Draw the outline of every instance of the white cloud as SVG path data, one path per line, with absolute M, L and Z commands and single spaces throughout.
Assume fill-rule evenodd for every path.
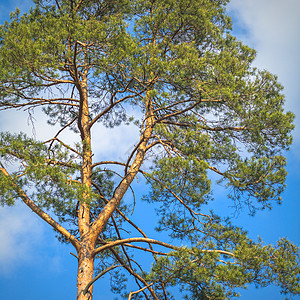
M 232 0 L 229 6 L 230 13 L 233 14 L 238 23 L 237 26 L 244 27 L 245 31 L 237 31 L 238 37 L 248 44 L 256 49 L 258 53 L 255 63 L 259 68 L 264 68 L 279 76 L 279 81 L 283 84 L 285 88 L 284 92 L 287 100 L 286 104 L 286 108 L 299 115 L 300 109 L 299 85 L 300 79 L 300 57 L 299 53 L 300 49 L 300 0 Z M 295 138 L 296 142 L 300 143 L 300 115 L 296 121 L 297 129 L 295 133 Z
M 10 275 L 13 271 L 15 267 L 27 261 L 34 259 L 35 247 L 43 237 L 43 226 L 41 226 L 41 221 L 24 205 L 17 205 L 14 207 L 0 207 L 0 214 L 0 271 L 1 275 Z
M 37 108 L 29 113 L 25 111 L 17 110 L 10 110 L 4 111 L 0 113 L 0 127 L 1 131 L 7 131 L 11 133 L 18 133 L 22 132 L 30 137 L 38 140 L 45 141 L 53 138 L 56 134 L 61 128 L 58 126 L 52 126 L 47 123 L 47 116 L 40 110 L 42 109 Z M 74 133 L 67 129 L 60 134 L 59 137 L 61 139 L 66 143 L 72 145 L 80 140 L 78 138 Z
M 95 155 L 94 159 L 103 160 L 126 160 L 139 140 L 139 131 L 138 127 L 132 124 L 130 125 L 126 125 L 122 124 L 113 128 L 108 128 L 100 123 L 94 125 L 92 132 L 92 145 Z M 27 112 L 21 111 L 9 111 L 1 112 L 0 125 L 1 130 L 13 133 L 18 133 L 21 131 L 25 133 L 30 137 L 36 138 L 38 140 L 47 140 L 53 138 L 60 128 L 57 126 L 51 126 L 46 123 L 47 116 L 37 109 L 32 115 L 32 122 Z M 79 136 L 67 129 L 63 133 L 59 135 L 59 138 L 71 146 L 73 146 L 75 142 L 79 142 Z
M 127 159 L 134 147 L 139 141 L 139 131 L 137 127 L 133 125 L 121 125 L 117 127 L 113 128 L 107 128 L 101 125 L 96 126 L 93 132 L 93 150 L 96 154 L 96 159 L 101 160 L 119 160 L 123 161 Z
M 241 23 L 243 23 L 249 31 L 247 37 L 243 37 L 258 50 L 258 60 L 260 64 L 279 72 L 283 74 L 287 72 L 298 72 L 298 69 L 300 60 L 299 56 L 300 36 L 299 32 L 300 24 L 300 1 L 296 0 L 288 0 L 284 1 L 278 0 L 232 0 L 229 7 Z

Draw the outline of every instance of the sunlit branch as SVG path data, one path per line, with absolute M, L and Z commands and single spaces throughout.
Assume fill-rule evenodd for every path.
M 75 12 L 79 9 L 83 1 L 84 0 L 79 0 L 75 8 L 74 9 Z
M 118 207 L 117 206 L 116 210 L 122 217 L 124 219 L 131 225 L 135 228 L 141 233 L 142 233 L 145 238 L 146 236 L 142 231 L 131 221 L 122 213 Z M 93 181 L 92 180 L 92 184 L 97 190 L 102 199 L 103 200 L 107 203 L 110 201 L 104 197 L 99 186 Z M 132 191 L 133 193 L 133 188 Z M 134 194 L 133 195 L 134 197 Z
M 59 84 L 74 84 L 74 81 L 70 80 L 56 79 L 57 78 L 47 77 L 37 73 L 33 68 L 32 70 L 33 74 L 37 77 L 45 81 L 51 82 Z
M 13 188 L 17 194 L 29 208 L 45 221 L 61 234 L 68 240 L 70 240 L 70 241 L 76 249 L 78 251 L 80 246 L 79 245 L 79 241 L 68 231 L 62 226 L 54 220 L 46 213 L 33 202 L 27 195 L 12 179 L 10 175 L 7 171 L 3 166 L 4 165 L 0 164 L 1 167 L 0 170 L 4 176 L 8 177 L 10 180 Z
M 148 238 L 146 234 L 134 223 L 118 208 L 116 208 L 117 213 L 121 215 L 121 217 L 137 230 L 138 232 L 142 234 L 144 238 Z M 100 195 L 105 202 L 107 203 L 110 201 L 104 197 L 101 192 L 100 188 L 93 182 L 92 181 L 93 186 L 97 189 L 100 194 Z M 149 248 L 150 246 L 151 251 L 155 252 L 152 247 L 151 243 L 149 243 Z M 132 247 L 136 247 L 138 246 L 134 246 Z
M 156 240 L 147 238 L 143 238 L 139 237 L 140 238 L 131 238 L 119 240 L 111 242 L 108 243 L 103 246 L 97 248 L 93 251 L 93 255 L 95 255 L 107 249 L 126 243 L 140 242 L 144 242 L 148 243 L 155 244 L 168 248 L 176 250 L 180 249 L 179 247 L 163 242 Z
M 218 170 L 216 167 L 208 166 L 209 169 L 220 175 L 224 176 L 224 173 Z
M 102 161 L 100 162 L 94 163 L 92 166 L 92 168 L 94 168 L 100 165 L 109 164 L 120 165 L 125 167 L 126 165 L 126 164 L 121 162 L 115 161 Z
M 134 205 L 135 207 L 136 199 L 135 194 L 133 188 L 132 189 L 131 185 L 129 185 L 129 189 L 131 190 L 133 198 Z M 123 179 L 125 179 L 123 178 L 125 177 L 120 174 L 114 171 L 110 170 L 110 172 L 114 174 Z M 92 184 L 98 191 L 99 192 L 101 193 L 101 191 L 97 184 L 93 181 L 92 180 Z M 106 198 L 108 204 L 109 201 Z
M 147 252 L 149 252 L 156 255 L 164 255 L 164 256 L 168 255 L 168 253 L 157 251 L 152 250 L 147 248 L 141 247 L 134 245 L 132 245 L 128 243 L 124 243 L 124 246 L 140 250 Z
M 154 136 L 158 139 L 158 143 L 162 145 L 165 150 L 169 155 L 171 157 L 172 155 L 170 151 L 174 150 L 173 149 L 171 145 L 172 145 L 172 143 L 168 141 L 165 141 L 161 140 L 161 138 L 157 135 Z M 153 144 L 154 145 L 148 145 L 152 147 L 155 145 Z
M 151 98 L 146 96 L 146 127 L 143 133 L 143 141 L 140 145 L 137 151 L 133 162 L 128 172 L 115 190 L 113 196 L 110 200 L 105 206 L 101 212 L 98 216 L 96 221 L 92 224 L 92 229 L 95 233 L 95 238 L 97 237 L 118 205 L 134 179 L 138 173 L 141 166 L 144 160 L 146 152 L 147 144 L 152 134 L 154 125 L 153 108 Z
M 134 292 L 130 291 L 132 292 L 129 293 L 128 300 L 130 300 L 132 299 L 132 295 L 137 294 L 152 286 L 154 283 L 154 282 L 151 283 L 138 290 Z

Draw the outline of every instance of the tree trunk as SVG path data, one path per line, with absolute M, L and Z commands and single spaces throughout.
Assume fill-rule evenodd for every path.
M 79 87 L 81 105 L 79 111 L 78 124 L 81 135 L 83 147 L 82 165 L 81 176 L 82 183 L 87 189 L 83 194 L 83 201 L 80 202 L 78 213 L 78 221 L 80 237 L 80 249 L 78 252 L 78 263 L 77 286 L 77 300 L 92 300 L 93 285 L 87 289 L 87 285 L 92 281 L 94 272 L 94 258 L 93 251 L 95 247 L 95 242 L 96 238 L 90 235 L 90 208 L 89 203 L 91 183 L 92 168 L 91 135 L 90 136 L 89 121 L 90 116 L 89 113 L 87 87 L 87 74 L 85 73 Z
M 87 243 L 85 244 L 87 245 L 82 246 L 78 254 L 78 262 L 77 285 L 77 300 L 92 300 L 92 298 L 93 286 L 91 286 L 87 291 L 86 288 L 88 284 L 88 283 L 92 281 L 94 272 L 94 256 L 92 255 L 93 247 Z

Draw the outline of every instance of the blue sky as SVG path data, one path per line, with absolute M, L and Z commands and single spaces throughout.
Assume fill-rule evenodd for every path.
M 283 196 L 283 205 L 275 206 L 272 211 L 259 212 L 254 218 L 248 216 L 245 211 L 234 222 L 245 227 L 252 238 L 260 236 L 268 243 L 275 243 L 280 237 L 287 237 L 300 245 L 300 220 L 299 216 L 300 206 L 300 111 L 299 90 L 300 74 L 300 36 L 299 32 L 300 24 L 300 0 L 233 0 L 229 6 L 229 12 L 233 17 L 234 33 L 243 41 L 257 50 L 258 54 L 255 64 L 260 68 L 265 68 L 278 75 L 280 81 L 285 87 L 285 94 L 287 99 L 286 108 L 299 116 L 296 120 L 296 128 L 294 134 L 294 143 L 287 155 L 288 161 L 288 169 L 287 188 Z M 24 206 L 19 204 L 13 208 L 0 208 L 0 299 L 7 300 L 29 300 L 76 299 L 76 279 L 77 261 L 69 252 L 74 252 L 71 247 L 58 243 L 54 237 L 53 231 Z M 102 142 L 102 152 L 115 151 L 116 141 L 120 151 L 114 155 L 125 155 L 127 142 L 134 137 L 134 133 L 128 137 L 121 136 L 121 130 L 113 137 L 106 129 L 99 132 L 98 137 Z M 32 130 L 26 119 L 22 119 L 21 114 L 10 115 L 6 113 L 0 113 L 0 130 L 18 131 L 20 127 L 32 135 Z M 247 291 L 241 291 L 243 300 L 258 299 L 283 299 L 276 287 L 257 290 L 252 288 Z M 7 1 L 0 0 L 0 22 L 8 18 L 9 12 L 18 6 L 22 11 L 27 10 L 29 1 L 23 1 L 19 0 Z M 95 284 L 94 299 L 114 299 L 107 291 L 107 280 L 103 279 Z M 36 129 L 40 135 L 49 134 L 45 126 L 37 119 Z M 216 201 L 222 206 L 226 199 L 220 194 Z M 139 211 L 145 210 L 144 206 L 138 206 Z

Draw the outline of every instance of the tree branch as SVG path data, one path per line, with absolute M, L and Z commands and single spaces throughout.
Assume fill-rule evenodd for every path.
M 49 145 L 49 149 L 50 149 L 54 141 L 57 141 L 58 142 L 63 146 L 69 150 L 75 153 L 80 156 L 82 156 L 82 153 L 79 152 L 68 145 L 66 144 L 58 138 L 56 137 L 53 138 L 49 140 L 44 142 L 45 143 L 51 142 L 50 147 Z
M 74 123 L 77 118 L 76 116 L 75 118 L 74 118 L 67 124 L 58 131 L 52 140 L 50 144 L 48 149 L 50 150 L 55 140 L 56 138 L 57 140 L 57 138 L 61 132 Z
M 134 292 L 130 291 L 132 292 L 129 293 L 128 300 L 131 300 L 132 296 L 132 295 L 137 294 L 152 286 L 154 283 L 154 282 L 151 283 L 138 290 Z
M 157 251 L 152 250 L 147 248 L 137 246 L 129 244 L 130 243 L 124 243 L 124 246 L 140 250 L 147 252 L 149 252 L 156 255 L 164 255 L 164 256 L 168 255 L 168 253 Z M 150 244 L 151 246 L 151 243 Z
M 168 248 L 176 250 L 180 249 L 181 248 L 164 242 L 159 241 L 154 239 L 146 238 L 138 237 L 140 238 L 129 238 L 110 242 L 102 246 L 97 248 L 93 251 L 93 255 L 95 255 L 107 249 L 109 249 L 116 246 L 121 245 L 125 243 L 142 242 L 143 242 L 160 245 L 165 247 Z
M 141 95 L 144 91 L 141 91 L 141 92 L 135 95 L 132 95 L 126 96 L 110 104 L 109 106 L 96 116 L 95 116 L 91 122 L 90 121 L 89 128 L 90 128 L 104 115 L 107 113 L 114 107 L 118 104 L 128 99 L 136 97 Z
M 124 255 L 125 253 L 126 258 L 131 269 L 133 269 L 131 262 L 131 260 L 123 244 L 121 245 Z M 122 239 L 118 228 L 114 218 L 113 215 L 111 217 L 116 231 L 119 239 L 121 240 Z M 137 284 L 141 289 L 141 287 L 137 279 L 135 278 Z
M 188 111 L 189 111 L 195 107 L 200 103 L 201 103 L 201 100 L 200 100 L 198 101 L 197 101 L 192 105 L 182 110 L 177 111 L 173 113 L 171 113 L 160 118 L 155 120 L 155 123 L 158 123 L 168 118 L 182 114 Z
M 5 176 L 11 179 L 11 183 L 13 188 L 17 194 L 30 209 L 34 212 L 41 218 L 50 225 L 61 234 L 69 240 L 76 249 L 78 251 L 80 246 L 79 245 L 79 241 L 68 231 L 62 226 L 53 219 L 46 213 L 36 205 L 18 185 L 14 183 L 10 175 L 7 171 L 3 166 L 1 163 L 1 167 L 0 170 L 4 176 Z
M 148 284 L 146 280 L 136 273 L 129 267 L 127 266 L 117 252 L 112 248 L 110 249 L 109 249 L 120 263 L 128 272 L 140 281 L 146 286 L 148 286 Z M 151 294 L 155 300 L 159 300 L 156 295 L 152 288 L 150 286 L 148 287 L 147 287 Z M 148 299 L 147 295 L 145 293 L 145 297 Z
M 94 278 L 94 279 L 89 282 L 86 287 L 83 291 L 84 296 L 85 294 L 89 292 L 88 291 L 92 284 L 96 281 L 101 277 L 112 270 L 118 267 L 120 267 L 123 265 L 113 265 L 104 270 L 95 277 Z

